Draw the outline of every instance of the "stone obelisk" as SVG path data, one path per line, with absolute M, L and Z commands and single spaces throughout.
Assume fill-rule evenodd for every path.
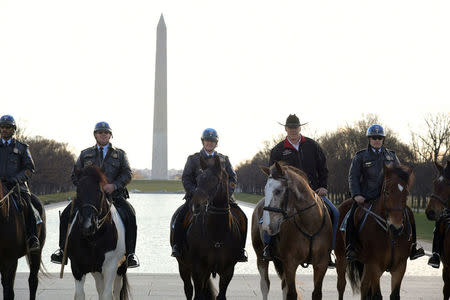
M 155 73 L 154 108 L 153 131 L 152 173 L 151 179 L 155 180 L 164 180 L 168 179 L 168 157 L 167 153 L 168 149 L 167 140 L 167 51 L 166 26 L 162 13 L 157 28 L 156 56 Z

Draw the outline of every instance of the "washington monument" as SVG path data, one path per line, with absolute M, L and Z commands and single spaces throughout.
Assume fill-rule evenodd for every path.
M 155 71 L 154 109 L 153 132 L 152 172 L 151 179 L 156 180 L 164 180 L 168 179 L 167 138 L 167 56 L 166 27 L 162 13 L 157 28 L 156 58 Z

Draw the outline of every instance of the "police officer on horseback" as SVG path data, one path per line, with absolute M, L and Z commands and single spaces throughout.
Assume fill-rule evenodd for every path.
M 0 119 L 0 132 L 1 136 L 0 149 L 0 176 L 2 184 L 10 191 L 13 189 L 18 189 L 13 194 L 21 197 L 26 203 L 25 208 L 28 213 L 24 213 L 26 226 L 28 248 L 30 252 L 37 251 L 40 249 L 40 243 L 37 234 L 36 220 L 33 208 L 31 204 L 31 194 L 27 182 L 36 169 L 27 144 L 21 142 L 13 138 L 16 128 L 16 124 L 14 118 L 10 115 L 3 115 Z M 22 208 L 22 203 L 17 205 Z
M 134 268 L 139 266 L 138 260 L 135 254 L 135 250 L 137 233 L 136 217 L 134 209 L 126 199 L 129 198 L 128 192 L 126 186 L 131 181 L 132 175 L 126 153 L 121 149 L 112 146 L 109 141 L 112 136 L 112 132 L 111 128 L 107 122 L 99 122 L 95 125 L 94 132 L 94 136 L 96 140 L 96 145 L 82 151 L 76 162 L 72 176 L 73 184 L 77 185 L 79 179 L 76 174 L 75 169 L 81 169 L 88 166 L 96 165 L 101 168 L 109 182 L 102 187 L 104 191 L 113 202 L 120 215 L 125 226 L 125 240 L 127 264 L 128 268 Z M 74 216 L 70 216 L 70 204 L 64 209 L 60 219 L 60 234 L 59 243 L 60 249 L 50 256 L 52 262 L 61 264 L 63 259 L 63 252 L 67 231 L 67 226 L 70 220 Z
M 294 114 L 290 114 L 287 118 L 285 124 L 279 124 L 284 126 L 287 134 L 286 138 L 280 142 L 271 150 L 269 162 L 269 167 L 277 161 L 281 161 L 306 173 L 308 177 L 310 187 L 321 197 L 331 212 L 333 230 L 332 249 L 334 249 L 335 240 L 339 217 L 339 211 L 326 196 L 327 190 L 328 170 L 326 164 L 326 158 L 319 144 L 313 140 L 301 134 L 301 127 L 307 123 L 301 124 L 299 118 Z M 273 241 L 272 237 L 264 232 L 264 238 L 265 246 L 263 252 L 264 259 L 268 260 L 272 260 L 271 248 Z M 334 267 L 335 265 L 330 256 L 329 267 Z
M 240 208 L 232 197 L 237 181 L 237 177 L 229 161 L 228 157 L 215 151 L 218 143 L 218 135 L 216 130 L 211 128 L 206 128 L 202 134 L 201 139 L 203 147 L 201 151 L 189 156 L 183 171 L 182 178 L 182 182 L 186 193 L 184 198 L 186 201 L 178 211 L 174 223 L 172 254 L 173 257 L 181 257 L 182 253 L 182 247 L 185 236 L 185 231 L 183 227 L 183 221 L 190 207 L 190 201 L 197 186 L 197 178 L 202 172 L 200 165 L 200 157 L 207 159 L 215 156 L 219 156 L 222 166 L 226 171 L 228 175 L 229 186 L 228 189 L 230 197 L 230 206 L 238 210 L 240 215 L 241 215 L 245 218 L 246 226 L 247 228 L 247 220 L 245 214 Z M 245 248 L 246 236 L 246 233 L 241 235 L 241 252 L 238 258 L 238 262 L 245 262 L 248 260 Z
M 383 145 L 384 140 L 386 136 L 384 128 L 381 125 L 375 124 L 368 127 L 366 135 L 369 141 L 368 147 L 356 153 L 352 161 L 349 172 L 349 185 L 351 196 L 354 201 L 347 220 L 346 237 L 346 251 L 345 255 L 348 260 L 355 260 L 357 256 L 354 245 L 354 240 L 356 235 L 354 221 L 354 214 L 356 207 L 360 204 L 378 199 L 381 193 L 383 182 L 383 164 L 388 163 L 401 164 L 394 151 L 386 149 Z M 421 248 L 417 248 L 416 239 L 416 230 L 415 223 L 412 224 L 412 245 L 410 255 L 411 261 L 424 255 L 424 250 Z

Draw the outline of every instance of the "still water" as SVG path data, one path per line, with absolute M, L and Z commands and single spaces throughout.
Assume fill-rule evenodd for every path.
M 169 242 L 169 224 L 173 213 L 183 202 L 181 194 L 131 194 L 129 200 L 136 210 L 138 229 L 138 237 L 136 253 L 140 259 L 141 267 L 127 270 L 128 272 L 135 273 L 178 273 L 177 259 L 170 257 L 171 249 Z M 46 206 L 47 220 L 47 239 L 43 251 L 43 263 L 49 272 L 60 272 L 60 266 L 50 262 L 50 256 L 58 247 L 59 225 L 59 211 L 62 211 L 68 203 L 61 204 L 57 204 Z M 408 261 L 408 266 L 405 275 L 437 276 L 441 276 L 443 269 L 433 269 L 427 265 L 428 256 L 412 261 Z M 234 273 L 241 274 L 258 274 L 256 263 L 256 256 L 251 245 L 250 231 L 247 236 L 247 249 L 249 260 L 247 263 L 237 263 Z M 251 205 L 240 203 L 249 220 L 251 220 L 253 209 Z M 23 258 L 19 261 L 18 272 L 28 272 L 28 266 Z M 297 274 L 312 274 L 312 267 L 305 268 L 299 267 Z M 328 270 L 327 274 L 337 275 L 335 270 Z M 65 268 L 65 272 L 70 272 L 70 262 Z M 276 274 L 271 263 L 270 272 Z

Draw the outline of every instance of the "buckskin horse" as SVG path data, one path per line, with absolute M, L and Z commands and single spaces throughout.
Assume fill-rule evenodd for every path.
M 102 186 L 107 183 L 107 179 L 97 166 L 91 166 L 75 171 L 80 181 L 77 186 L 76 197 L 73 204 L 76 212 L 71 223 L 68 239 L 67 254 L 71 262 L 72 273 L 75 279 L 75 300 L 85 299 L 84 286 L 86 274 L 91 273 L 94 277 L 99 298 L 103 300 L 110 299 L 128 299 L 128 284 L 126 274 L 125 245 L 125 229 L 122 221 L 114 205 L 109 201 L 102 190 Z
M 18 261 L 20 257 L 27 255 L 30 271 L 29 280 L 28 278 L 30 299 L 36 299 L 36 293 L 38 285 L 38 274 L 41 264 L 41 256 L 42 248 L 45 243 L 46 234 L 45 215 L 45 210 L 37 197 L 33 194 L 31 200 L 33 205 L 38 211 L 43 222 L 37 225 L 37 232 L 41 247 L 40 250 L 27 253 L 25 221 L 23 216 L 19 209 L 25 203 L 19 203 L 21 197 L 17 197 L 15 191 L 19 187 L 15 187 L 8 192 L 0 182 L 0 266 L 1 280 L 3 288 L 3 299 L 8 300 L 14 299 L 14 283 Z M 26 215 L 27 209 L 23 209 Z
M 336 256 L 336 268 L 338 276 L 337 287 L 339 294 L 339 299 L 343 299 L 346 283 L 345 275 L 347 271 L 353 291 L 361 293 L 361 299 L 382 299 L 380 287 L 380 278 L 385 271 L 390 272 L 391 276 L 391 290 L 390 299 L 400 299 L 400 287 L 406 268 L 411 246 L 411 224 L 413 217 L 411 210 L 407 207 L 406 202 L 413 179 L 412 170 L 406 166 L 396 165 L 384 165 L 383 169 L 384 175 L 383 183 L 380 197 L 374 201 L 370 208 L 360 205 L 356 210 L 354 220 L 355 228 L 359 228 L 358 232 L 358 259 L 348 263 L 345 257 L 345 241 L 344 232 L 338 234 L 335 252 Z M 341 224 L 352 204 L 353 199 L 348 199 L 339 206 Z
M 234 268 L 240 253 L 240 242 L 241 234 L 246 234 L 247 229 L 241 216 L 235 215 L 230 207 L 228 189 L 228 175 L 222 166 L 218 156 L 207 160 L 200 158 L 200 165 L 203 172 L 197 179 L 197 186 L 190 202 L 194 209 L 192 222 L 188 227 L 186 235 L 186 247 L 181 258 L 177 258 L 180 275 L 184 283 L 184 288 L 187 299 L 192 299 L 193 293 L 192 279 L 194 283 L 195 293 L 194 299 L 226 299 L 226 291 L 234 273 Z M 211 274 L 215 277 L 218 273 L 220 277 L 218 298 L 215 298 L 216 291 L 211 280 Z
M 433 182 L 433 192 L 431 195 L 425 211 L 428 219 L 435 221 L 439 221 L 439 226 L 434 230 L 438 230 L 441 237 L 440 249 L 441 254 L 440 258 L 443 264 L 443 270 L 442 275 L 444 283 L 443 291 L 444 299 L 449 299 L 450 295 L 450 216 L 449 204 L 450 198 L 450 161 L 448 161 L 445 170 L 443 166 L 436 162 L 435 164 L 438 171 L 438 175 Z
M 265 197 L 258 202 L 252 216 L 252 242 L 257 258 L 257 266 L 261 278 L 260 283 L 263 299 L 267 299 L 270 286 L 268 274 L 268 262 L 263 257 L 264 244 L 263 239 L 264 231 L 273 236 L 276 241 L 271 250 L 275 267 L 280 278 L 283 295 L 283 299 L 298 299 L 295 283 L 296 270 L 300 264 L 305 267 L 309 264 L 313 264 L 314 274 L 314 289 L 312 293 L 312 299 L 322 299 L 322 284 L 328 265 L 331 250 L 332 234 L 332 226 L 330 217 L 324 203 L 310 187 L 305 173 L 291 166 L 281 165 L 276 161 L 270 168 L 260 167 L 269 176 L 265 188 Z

